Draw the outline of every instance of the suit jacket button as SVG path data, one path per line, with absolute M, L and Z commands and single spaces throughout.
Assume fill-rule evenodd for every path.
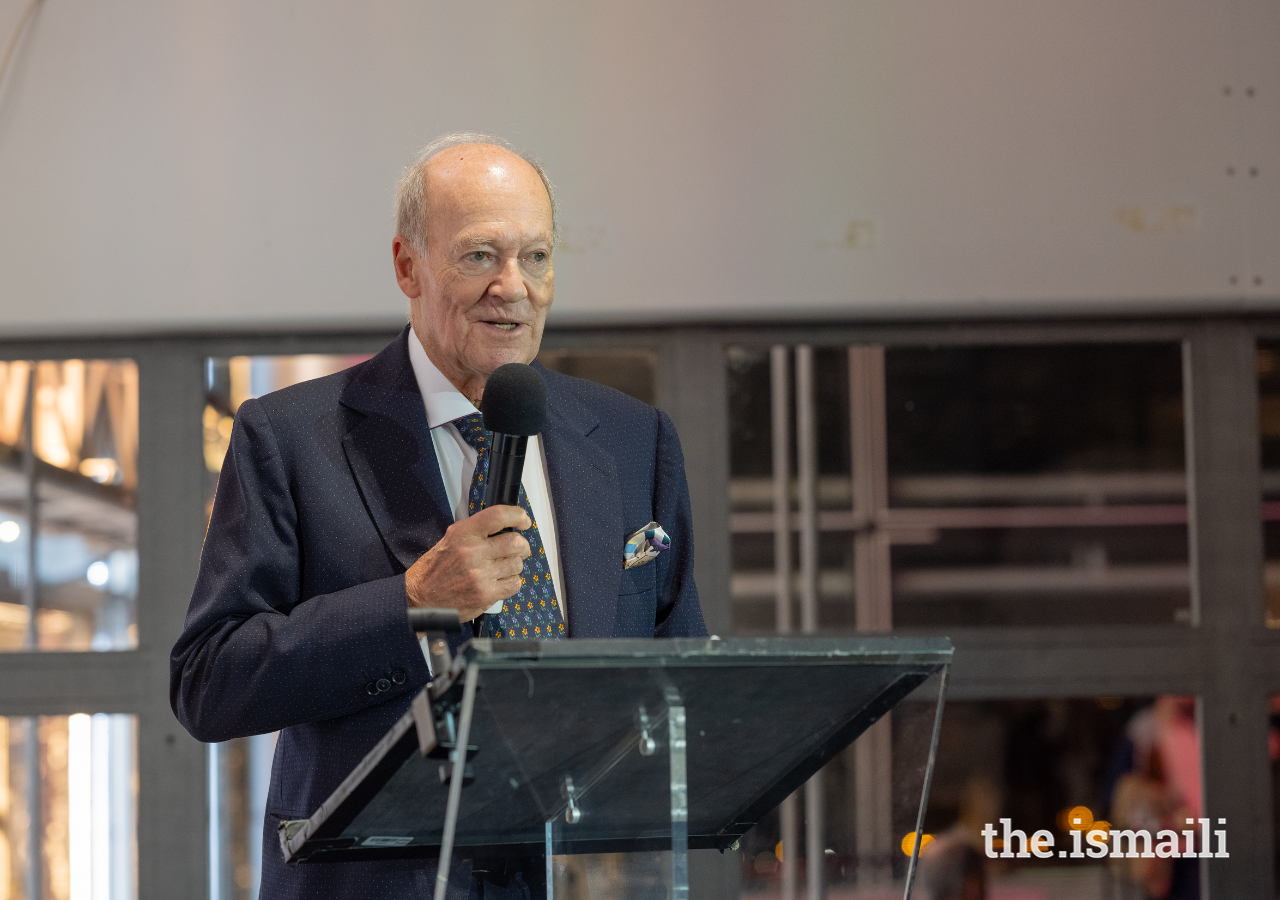
M 370 695 L 374 695 L 379 691 L 375 683 L 371 681 L 366 686 L 366 693 Z
M 387 690 L 392 686 L 389 680 L 385 678 L 379 678 L 376 683 L 376 688 L 379 693 Z
M 406 680 L 406 675 L 402 671 L 398 669 L 392 672 L 391 680 L 394 684 L 399 685 L 403 684 Z

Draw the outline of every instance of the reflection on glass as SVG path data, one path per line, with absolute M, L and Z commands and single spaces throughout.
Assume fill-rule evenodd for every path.
M 0 650 L 129 650 L 137 645 L 135 607 L 138 574 L 135 499 L 137 483 L 138 381 L 136 365 L 129 360 L 0 361 Z
M 1109 860 L 1071 857 L 1077 831 L 1085 848 L 1090 834 L 1110 845 L 1119 830 L 1182 830 L 1184 818 L 1200 816 L 1199 743 L 1194 721 L 1194 698 L 1166 697 L 947 702 L 923 837 L 917 896 L 928 897 L 943 884 L 972 884 L 962 896 L 1071 898 L 1075 900 L 1109 900 L 1122 897 L 1190 897 L 1186 891 L 1198 882 L 1198 859 Z M 859 798 L 854 757 L 856 745 L 826 768 L 827 825 L 824 851 L 831 896 L 875 900 L 902 895 L 901 874 L 915 839 L 914 821 L 895 800 L 891 816 L 892 830 L 867 828 L 877 811 Z M 779 846 L 776 813 L 743 838 L 743 896 L 779 897 L 784 847 Z M 1042 830 L 1053 836 L 1055 852 L 1049 859 L 988 857 L 983 830 L 993 826 L 992 852 L 1004 853 L 1002 818 L 1028 836 Z M 928 718 L 910 709 L 927 704 L 908 701 L 893 711 L 893 746 L 913 747 Z M 895 757 L 893 779 L 901 778 Z
M 742 897 L 807 896 L 815 861 L 821 859 L 821 879 L 828 897 L 873 900 L 902 895 L 911 854 L 936 708 L 937 678 L 921 687 L 821 770 L 821 792 L 796 791 L 791 801 L 796 804 L 794 833 L 789 840 L 784 808 L 776 809 L 742 838 Z M 812 848 L 814 816 L 821 823 L 820 850 Z M 942 769 L 935 769 L 931 795 L 936 797 Z M 795 885 L 794 894 L 787 890 L 789 882 Z M 939 765 L 946 749 L 940 748 Z M 927 896 L 917 890 L 912 896 Z M 934 820 L 926 818 L 927 829 Z
M 0 898 L 14 900 L 133 900 L 137 895 L 136 807 L 137 803 L 136 719 L 129 715 L 79 714 L 73 716 L 0 718 Z

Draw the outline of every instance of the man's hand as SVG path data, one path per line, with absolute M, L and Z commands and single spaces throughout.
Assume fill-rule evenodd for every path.
M 531 552 L 527 540 L 518 533 L 497 533 L 506 528 L 527 529 L 533 524 L 522 508 L 511 506 L 495 506 L 481 511 L 449 526 L 443 538 L 417 561 L 406 573 L 406 587 L 411 607 L 455 608 L 464 622 L 475 618 L 495 603 L 514 595 L 521 587 L 520 577 L 525 559 Z

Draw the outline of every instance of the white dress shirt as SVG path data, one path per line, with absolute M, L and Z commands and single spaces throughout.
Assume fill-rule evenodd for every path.
M 453 421 L 478 412 L 474 406 L 432 363 L 415 332 L 410 328 L 408 338 L 409 358 L 425 407 L 432 440 L 449 504 L 456 522 L 469 516 L 468 499 L 478 454 L 462 437 Z M 558 545 L 558 536 L 543 446 L 539 435 L 528 439 L 522 483 L 543 544 L 561 613 L 567 623 L 566 598 Z M 501 612 L 500 602 L 489 609 L 489 613 Z

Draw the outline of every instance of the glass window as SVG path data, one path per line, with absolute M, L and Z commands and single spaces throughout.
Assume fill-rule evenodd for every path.
M 211 512 L 219 472 L 229 444 L 235 414 L 242 402 L 305 381 L 333 374 L 368 359 L 369 355 L 334 355 L 305 354 L 286 356 L 244 356 L 206 359 L 206 398 L 203 412 L 204 456 L 207 481 L 207 514 Z
M 773 633 L 777 620 L 774 564 L 772 385 L 770 351 L 766 348 L 729 347 L 727 352 L 730 441 L 730 492 L 733 569 L 730 582 L 736 635 Z M 849 630 L 856 626 L 854 612 L 854 534 L 851 510 L 851 456 L 848 353 L 843 348 L 816 348 L 813 355 L 815 431 L 818 574 L 818 627 Z M 797 497 L 797 447 L 794 426 L 795 397 L 789 396 L 787 455 L 793 512 Z M 790 543 L 793 596 L 800 592 L 799 574 L 795 570 L 800 551 L 800 536 L 793 528 Z M 794 354 L 787 355 L 786 382 L 790 394 L 794 393 Z
M 1269 708 L 1268 749 L 1271 762 L 1271 786 L 1273 825 L 1273 869 L 1279 885 L 1280 883 L 1280 694 L 1270 696 Z
M 537 361 L 550 370 L 604 384 L 651 405 L 656 404 L 656 355 L 653 351 L 628 349 L 587 351 L 544 349 L 538 354 Z
M 0 897 L 16 900 L 133 900 L 137 895 L 137 796 L 136 719 L 127 715 L 80 715 L 0 718 Z
M 1268 627 L 1280 627 L 1280 340 L 1263 340 L 1258 342 L 1257 363 L 1259 386 L 1259 427 L 1261 446 L 1261 467 L 1264 545 L 1265 556 L 1266 618 Z
M 1071 346 L 893 349 L 885 352 L 886 409 L 890 539 L 892 543 L 894 623 L 901 626 L 1126 624 L 1190 623 L 1190 599 L 1180 345 L 1174 344 L 1102 344 Z
M 815 348 L 812 355 L 818 616 L 819 629 L 865 629 L 1190 623 L 1190 594 L 1180 346 L 1176 344 L 1100 344 L 1094 345 L 913 348 Z M 776 624 L 774 561 L 785 545 L 775 545 L 773 506 L 773 369 L 769 349 L 734 347 L 728 352 L 734 616 L 739 633 L 771 632 Z M 794 576 L 799 556 L 797 413 L 795 351 L 785 354 L 785 429 L 793 523 L 789 555 Z
M 138 422 L 138 373 L 132 360 L 0 361 L 0 650 L 128 650 L 137 646 L 135 605 L 138 577 L 136 497 Z

